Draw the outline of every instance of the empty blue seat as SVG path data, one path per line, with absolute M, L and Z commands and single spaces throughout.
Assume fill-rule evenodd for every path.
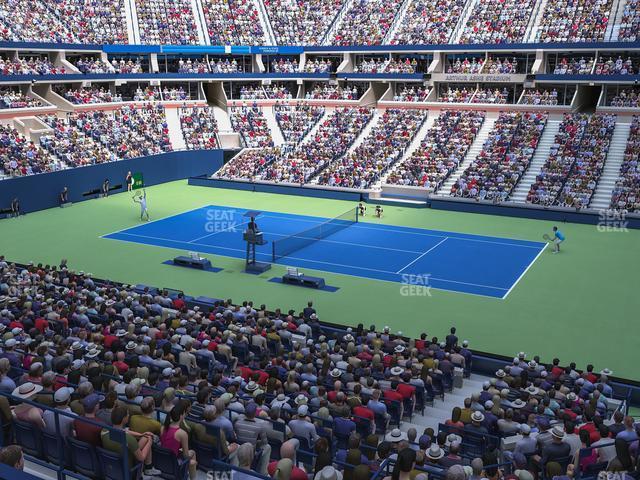
M 95 450 L 102 467 L 103 478 L 106 480 L 125 480 L 126 476 L 125 468 L 122 456 L 114 452 L 99 447 Z M 139 463 L 129 470 L 129 479 L 134 480 L 139 479 L 143 464 Z
M 102 478 L 102 469 L 95 450 L 92 445 L 70 437 L 67 439 L 71 457 L 71 468 L 76 471 L 86 476 L 93 478 Z
M 155 444 L 152 447 L 153 466 L 162 472 L 159 476 L 162 478 L 169 480 L 186 480 L 188 477 L 188 465 L 189 461 L 186 459 L 178 459 L 172 451 Z
M 13 423 L 16 443 L 22 447 L 25 453 L 32 456 L 40 458 L 44 457 L 42 442 L 42 432 L 31 423 L 21 421 L 16 419 Z

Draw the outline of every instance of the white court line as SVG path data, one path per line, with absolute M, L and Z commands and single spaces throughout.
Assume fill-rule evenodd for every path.
M 342 263 L 335 263 L 304 258 L 287 256 L 282 258 L 300 261 L 348 268 L 396 275 L 397 272 L 350 265 Z M 498 290 L 507 290 L 506 288 L 460 281 L 439 278 L 437 277 L 430 277 L 430 279 L 451 283 L 474 286 Z M 176 240 L 170 240 L 164 238 L 133 234 L 122 232 L 121 235 L 127 235 L 137 237 L 177 243 L 185 243 L 187 242 Z M 245 250 L 236 248 L 219 246 L 207 244 L 198 244 L 194 243 L 188 245 L 193 245 L 225 250 L 241 252 L 245 252 Z M 270 258 L 270 254 L 262 252 L 257 252 L 258 255 L 266 256 Z M 175 247 L 168 247 L 150 244 L 157 247 L 176 249 Z M 328 272 L 331 273 L 344 274 L 339 272 Z M 128 242 L 128 240 L 114 239 Z M 130 243 L 141 243 L 139 242 L 131 241 Z M 355 275 L 350 275 L 358 278 L 362 278 Z M 390 281 L 394 283 L 399 283 L 396 281 Z M 371 280 L 379 280 L 375 278 Z M 461 293 L 468 293 L 466 292 L 458 292 Z
M 548 245 L 546 245 L 542 247 L 540 251 L 530 263 L 522 273 L 512 285 L 502 298 L 503 299 L 505 299 L 511 292 L 531 267 L 536 261 L 542 253 L 546 250 L 547 246 Z
M 113 232 L 101 235 L 99 238 L 104 238 L 110 235 L 113 235 L 119 233 L 126 232 L 124 231 L 148 225 L 165 220 L 185 214 L 193 212 L 209 206 L 211 205 L 204 205 L 199 207 L 188 210 L 167 216 L 160 218 L 156 220 L 132 226 Z
M 394 233 L 434 237 L 442 238 L 448 234 L 457 234 L 457 232 L 442 232 L 442 234 L 416 232 L 403 230 L 403 228 L 414 228 L 418 230 L 423 230 L 416 227 L 397 226 L 389 225 L 390 228 L 384 228 L 384 226 L 367 226 L 369 225 L 375 225 L 368 222 L 362 222 L 360 221 L 350 226 L 357 228 L 384 231 Z M 466 234 L 458 233 L 462 236 L 449 236 L 450 239 L 457 240 L 469 241 L 487 243 L 517 247 L 530 248 L 536 249 L 540 248 L 539 246 L 525 245 L 472 238 L 463 237 Z M 265 214 L 261 218 L 272 218 L 290 220 L 295 220 L 290 217 Z M 296 222 L 304 222 L 318 224 L 325 223 L 325 222 L 306 219 L 295 219 Z M 511 239 L 506 239 L 521 242 L 531 242 L 531 240 Z
M 430 286 L 435 290 L 459 294 L 463 294 L 481 297 L 501 300 L 504 297 L 499 297 L 477 293 L 433 287 L 435 286 Z M 328 272 L 337 275 L 341 275 L 362 280 L 363 278 L 397 285 L 398 281 L 366 277 L 346 273 L 332 272 Z M 141 243 L 136 241 L 117 238 L 108 239 L 126 243 L 131 243 L 165 249 L 177 250 L 177 248 L 162 245 Z M 237 251 L 243 251 L 245 250 L 223 247 L 215 247 L 211 245 L 205 245 L 210 248 L 216 248 Z M 488 288 L 500 290 L 506 290 L 505 288 L 484 286 Z M 239 257 L 231 257 L 224 255 L 220 255 L 237 260 L 242 258 Z M 281 263 L 277 265 L 288 266 L 295 266 L 288 264 Z M 256 255 L 268 255 L 258 251 Z M 129 235 L 138 236 L 138 235 L 122 233 L 125 235 Z M 305 259 L 299 259 L 303 261 L 309 261 Z M 327 272 L 326 270 L 318 270 L 321 271 Z M 292 257 L 283 257 L 287 259 Z M 465 282 L 456 282 L 460 284 Z M 454 281 L 448 281 L 450 282 L 457 283 Z M 154 237 L 146 237 L 150 239 Z M 160 239 L 166 241 L 166 239 Z
M 448 237 L 446 237 L 432 247 L 430 248 L 412 261 L 396 272 L 398 274 L 419 260 L 427 254 L 443 243 L 443 242 L 447 240 Z
M 216 235 L 219 233 L 221 233 L 229 231 L 229 229 L 235 229 L 236 227 L 240 227 L 249 223 L 250 222 L 243 222 L 243 223 L 236 225 L 234 224 L 224 229 L 219 230 L 197 238 L 193 240 L 187 242 L 187 243 L 192 244 L 197 244 L 194 242 L 196 242 L 205 238 Z

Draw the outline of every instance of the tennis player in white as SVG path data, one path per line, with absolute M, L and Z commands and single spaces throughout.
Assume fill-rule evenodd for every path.
M 149 221 L 150 218 L 147 206 L 146 195 L 146 190 L 143 189 L 143 194 L 141 194 L 137 197 L 133 196 L 133 201 L 140 204 L 141 212 L 140 216 L 140 220 L 143 220 L 146 216 L 146 221 Z

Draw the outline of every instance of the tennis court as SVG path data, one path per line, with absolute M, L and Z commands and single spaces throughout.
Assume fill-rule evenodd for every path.
M 325 218 L 264 211 L 256 220 L 268 243 L 257 248 L 258 261 L 273 262 L 274 240 L 277 254 L 275 263 L 290 266 L 359 277 L 419 286 L 427 284 L 430 288 L 505 299 L 546 247 L 546 243 L 525 240 L 491 237 L 381 224 L 368 217 L 360 218 L 356 224 L 349 211 L 338 220 Z M 244 259 L 246 249 L 242 234 L 249 219 L 242 217 L 247 210 L 222 206 L 206 206 L 103 236 L 104 238 L 175 249 Z

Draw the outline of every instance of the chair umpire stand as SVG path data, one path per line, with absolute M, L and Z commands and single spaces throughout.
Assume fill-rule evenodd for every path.
M 265 272 L 271 268 L 271 263 L 256 262 L 256 245 L 264 245 L 267 243 L 263 237 L 263 232 L 259 231 L 255 219 L 262 213 L 257 211 L 249 211 L 244 214 L 244 217 L 249 218 L 248 228 L 243 232 L 243 239 L 247 244 L 245 273 L 258 274 Z

